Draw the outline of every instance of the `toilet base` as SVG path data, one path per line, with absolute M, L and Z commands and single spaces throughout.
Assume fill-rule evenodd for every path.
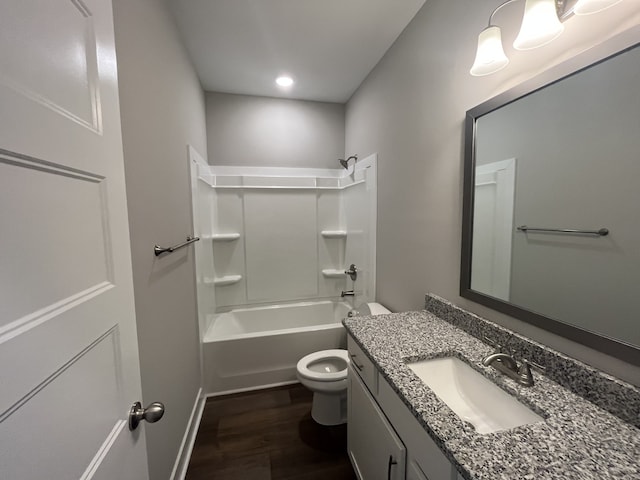
M 313 397 L 311 415 L 316 423 L 326 426 L 333 426 L 343 424 L 347 422 L 347 391 L 329 394 L 315 391 Z

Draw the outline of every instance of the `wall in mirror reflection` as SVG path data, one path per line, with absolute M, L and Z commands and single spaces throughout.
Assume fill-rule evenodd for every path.
M 636 47 L 487 114 L 477 120 L 476 159 L 471 288 L 530 310 L 634 345 L 640 345 L 640 48 Z M 611 231 L 607 236 L 519 232 L 517 226 L 596 230 L 604 227 Z

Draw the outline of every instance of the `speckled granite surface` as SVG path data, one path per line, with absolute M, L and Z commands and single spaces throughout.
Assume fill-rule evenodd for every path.
M 466 480 L 562 479 L 567 480 L 640 479 L 640 430 L 544 376 L 534 372 L 536 383 L 532 388 L 523 387 L 489 367 L 483 367 L 480 361 L 494 350 L 470 334 L 426 311 L 369 317 L 354 317 L 342 321 L 348 331 L 376 365 L 381 373 Z M 406 366 L 406 362 L 453 355 L 462 359 L 545 418 L 545 421 L 505 431 L 482 435 L 461 420 Z
M 425 309 L 462 330 L 481 340 L 487 337 L 515 352 L 521 357 L 545 367 L 545 375 L 566 388 L 624 420 L 640 428 L 640 389 L 543 345 L 467 311 L 433 294 L 427 294 L 425 298 Z

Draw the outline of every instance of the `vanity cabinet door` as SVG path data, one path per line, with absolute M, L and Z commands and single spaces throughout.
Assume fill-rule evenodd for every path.
M 430 480 L 424 473 L 417 463 L 409 462 L 406 469 L 406 480 Z
M 451 463 L 431 438 L 385 379 L 380 378 L 378 384 L 379 388 L 377 399 L 386 416 L 400 436 L 407 450 L 407 480 L 457 480 L 457 472 Z
M 406 451 L 403 444 L 371 396 L 360 378 L 350 365 L 348 379 L 348 453 L 359 480 L 405 480 L 405 463 Z

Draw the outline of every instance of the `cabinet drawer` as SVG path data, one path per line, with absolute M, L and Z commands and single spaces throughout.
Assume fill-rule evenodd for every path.
M 425 430 L 385 379 L 379 376 L 377 400 L 381 408 L 402 439 L 407 449 L 407 461 L 409 478 L 433 480 L 454 480 L 458 477 L 456 470 Z
M 377 395 L 378 387 L 378 379 L 377 370 L 372 362 L 355 342 L 351 336 L 348 336 L 348 351 L 351 364 L 353 368 L 360 376 L 371 393 L 375 396 Z

